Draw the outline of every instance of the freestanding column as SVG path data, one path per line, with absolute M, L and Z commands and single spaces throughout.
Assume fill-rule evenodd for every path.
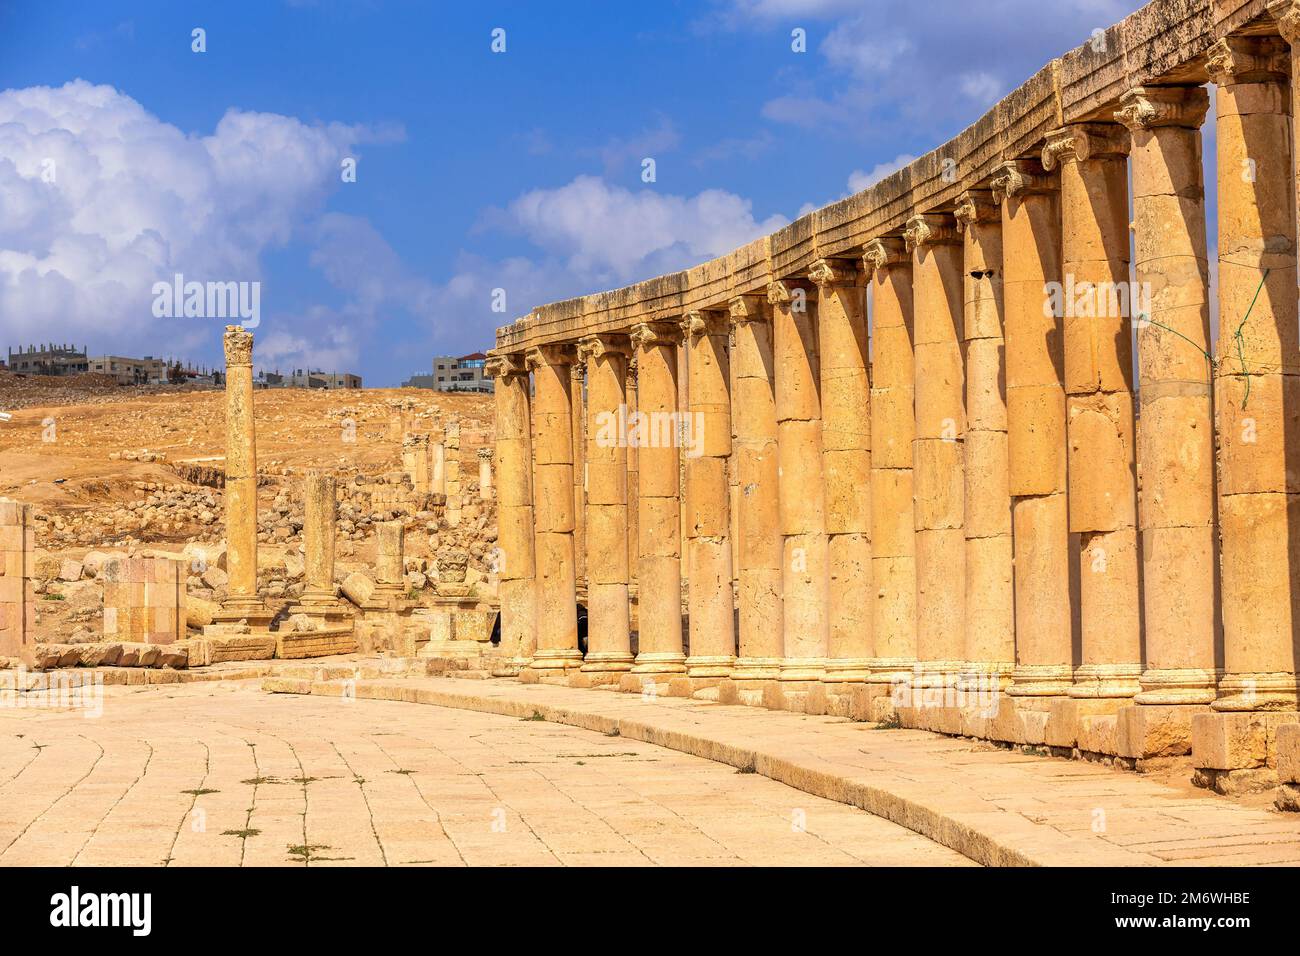
M 577 632 L 576 578 L 572 433 L 571 365 L 575 359 L 571 346 L 549 345 L 531 349 L 528 359 L 534 370 L 535 388 L 534 416 L 536 428 L 534 467 L 536 549 L 537 648 L 530 667 L 541 670 L 561 670 L 579 667 L 582 661 Z
M 443 442 L 430 440 L 428 447 L 429 459 L 430 492 L 434 494 L 446 495 L 445 467 L 445 451 Z
M 1071 696 L 1083 698 L 1128 698 L 1138 694 L 1142 659 L 1136 504 L 1135 426 L 1132 387 L 1133 364 L 1131 320 L 1147 306 L 1133 295 L 1129 280 L 1128 176 L 1126 131 L 1114 124 L 1087 123 L 1050 132 L 1043 154 L 1043 166 L 1050 171 L 1060 166 L 1063 243 L 1063 283 L 1051 300 L 1064 325 L 1064 362 L 1067 415 L 1070 532 L 1080 535 L 1079 562 L 1082 663 L 1075 673 Z
M 376 585 L 370 597 L 363 606 L 366 610 L 396 610 L 405 595 L 404 538 L 404 527 L 400 521 L 376 523 Z
M 337 502 L 337 484 L 334 475 L 313 471 L 306 476 L 304 483 L 304 517 L 303 534 L 305 554 L 305 588 L 293 611 L 320 617 L 341 617 L 345 610 L 338 598 L 338 588 L 334 581 Z
M 628 551 L 629 591 L 633 605 L 638 602 L 637 585 L 639 558 L 639 452 L 636 442 L 629 439 L 627 443 L 628 534 L 627 547 Z M 638 370 L 634 348 L 627 365 L 626 390 L 626 420 L 631 422 L 639 409 L 638 389 Z
M 479 471 L 479 500 L 488 501 L 494 497 L 493 486 L 492 466 L 493 452 L 492 448 L 484 446 L 478 449 Z
M 35 627 L 36 604 L 33 581 L 35 574 L 35 534 L 32 506 L 0 497 L 0 656 L 19 658 L 27 664 L 36 642 Z
M 870 402 L 871 444 L 872 574 L 875 588 L 869 682 L 886 684 L 898 679 L 910 679 L 916 658 L 916 581 L 913 494 L 914 388 L 912 262 L 901 237 L 872 240 L 864 250 L 863 263 L 871 287 L 872 381 Z
M 445 450 L 444 470 L 445 516 L 450 527 L 456 527 L 460 524 L 463 502 L 461 482 L 460 439 L 460 423 L 458 419 L 451 419 L 445 426 L 444 438 Z
M 964 436 L 965 431 L 964 372 L 961 345 L 962 325 L 963 249 L 953 216 L 929 213 L 909 220 L 905 239 L 913 254 L 915 424 L 916 436 L 913 448 L 917 593 L 917 657 L 922 685 L 955 685 L 965 651 Z
M 1225 674 L 1212 707 L 1220 711 L 1297 709 L 1297 663 L 1300 658 L 1300 392 L 1300 338 L 1297 327 L 1296 203 L 1290 56 L 1282 38 L 1227 37 L 1211 47 L 1207 68 L 1217 88 L 1220 331 L 1214 391 L 1221 459 L 1219 486 Z M 1294 19 L 1287 32 L 1300 36 Z
M 967 424 L 964 443 L 964 530 L 966 542 L 966 577 L 965 666 L 976 680 L 976 689 L 1001 690 L 1012 671 L 1015 662 L 1012 521 L 1009 487 L 1003 320 L 1003 267 L 1001 214 L 990 190 L 978 189 L 964 192 L 954 214 L 959 228 L 964 233 L 966 385 Z
M 588 474 L 586 537 L 588 580 L 588 651 L 582 667 L 583 672 L 621 672 L 631 669 L 628 539 L 628 481 L 626 429 L 626 377 L 630 345 L 626 336 L 603 336 L 584 338 L 579 345 L 579 354 L 586 364 L 588 424 L 587 470 Z
M 574 517 L 575 515 L 574 536 L 576 563 L 576 579 L 579 584 L 586 585 L 586 470 L 585 457 L 586 447 L 585 424 L 584 384 L 585 362 L 577 361 L 571 366 L 572 428 Z
M 677 352 L 679 329 L 672 323 L 658 322 L 637 324 L 631 335 L 637 350 L 639 385 L 638 399 L 639 493 L 638 653 L 632 672 L 639 674 L 669 674 L 685 672 L 682 632 L 681 583 L 679 440 L 677 408 Z
M 257 479 L 252 362 L 253 334 L 240 326 L 227 326 L 223 338 L 226 363 L 226 446 L 224 495 L 226 526 L 228 596 L 213 617 L 214 621 L 227 623 L 245 621 L 251 626 L 266 626 L 273 614 L 257 596 Z
M 404 469 L 411 482 L 413 492 L 417 494 L 428 494 L 431 488 L 429 468 L 429 436 L 421 434 L 406 436 L 403 441 L 403 461 Z
M 779 676 L 782 681 L 818 680 L 823 676 L 829 647 L 829 553 L 827 536 L 815 288 L 790 280 L 771 283 L 768 298 L 773 307 L 776 401 L 780 471 L 779 498 L 783 545 L 783 571 L 784 655 Z
M 485 369 L 495 380 L 495 446 L 498 463 L 498 553 L 497 562 L 501 623 L 501 652 L 519 667 L 528 666 L 536 649 L 536 623 L 535 540 L 533 493 L 530 375 L 522 354 L 499 354 L 490 356 Z
M 1061 321 L 1045 305 L 1049 284 L 1060 282 L 1060 225 L 1056 183 L 1034 161 L 1018 160 L 1005 164 L 992 183 L 1003 209 L 1005 322 L 1010 492 L 1013 498 L 1017 663 L 1008 692 L 1014 696 L 1053 696 L 1067 693 L 1072 683 L 1073 664 L 1066 473 L 1067 465 Z
M 739 657 L 731 677 L 735 680 L 777 679 L 783 650 L 782 568 L 783 552 L 778 494 L 780 481 L 775 396 L 775 370 L 770 307 L 765 297 L 746 295 L 733 299 L 729 305 L 735 335 L 732 358 L 735 380 L 733 411 L 736 433 L 734 459 L 739 481 L 738 509 L 739 565 Z
M 1134 222 L 1136 282 L 1152 296 L 1149 317 L 1138 322 L 1139 399 L 1142 407 L 1138 423 L 1139 521 L 1142 543 L 1142 581 L 1146 661 L 1137 703 L 1158 705 L 1207 703 L 1214 698 L 1217 587 L 1214 515 L 1214 442 L 1210 389 L 1208 278 L 1200 128 L 1208 109 L 1208 95 L 1202 87 L 1150 87 L 1127 91 L 1116 116 L 1132 133 L 1131 171 Z
M 730 490 L 726 465 L 732 449 L 730 366 L 727 313 L 716 311 L 689 312 L 681 323 L 687 350 L 689 420 L 686 462 L 686 524 L 689 555 L 689 655 L 685 664 L 691 678 L 717 678 L 729 676 L 735 663 L 736 641 L 731 541 Z
M 871 529 L 871 459 L 869 354 L 863 276 L 853 260 L 820 260 L 813 267 L 809 276 L 818 287 L 818 320 L 823 450 L 830 577 L 828 657 L 824 682 L 860 682 L 867 678 L 872 647 L 873 604 Z

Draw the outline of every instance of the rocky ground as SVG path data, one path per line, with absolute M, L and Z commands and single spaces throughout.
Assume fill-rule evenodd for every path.
M 13 416 L 0 424 L 0 495 L 35 505 L 37 536 L 38 641 L 97 641 L 102 631 L 102 587 L 95 581 L 106 555 L 155 551 L 187 554 L 192 560 L 189 593 L 197 601 L 219 601 L 225 594 L 222 481 L 225 438 L 224 392 L 213 388 L 119 387 L 100 375 L 51 380 L 0 373 L 0 410 Z M 477 449 L 492 442 L 493 406 L 491 396 L 446 394 L 414 389 L 335 392 L 277 389 L 255 394 L 259 475 L 259 588 L 270 601 L 287 602 L 302 592 L 302 475 L 311 468 L 331 470 L 339 479 L 338 579 L 373 568 L 375 523 L 394 520 L 405 522 L 408 584 L 418 595 L 436 577 L 439 560 L 468 561 L 471 582 L 487 577 L 496 530 L 494 503 L 479 503 Z M 402 469 L 402 435 L 430 432 L 437 441 L 449 419 L 461 421 L 462 488 L 466 505 L 459 528 L 448 528 L 437 501 L 412 501 Z

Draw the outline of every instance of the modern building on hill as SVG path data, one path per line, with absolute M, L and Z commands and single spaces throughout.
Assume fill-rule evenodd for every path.
M 113 376 L 120 385 L 143 385 L 166 384 L 171 380 L 169 363 L 163 359 L 146 356 L 142 359 L 110 355 L 90 357 L 88 361 L 88 372 Z
M 86 347 L 79 350 L 74 345 L 49 343 L 40 345 L 29 345 L 25 350 L 20 347 L 16 353 L 12 348 L 8 350 L 7 366 L 9 371 L 24 374 L 59 376 L 67 376 L 81 374 L 90 370 Z
M 433 368 L 434 387 L 441 391 L 456 391 L 493 392 L 493 381 L 484 375 L 484 367 L 487 357 L 483 352 L 476 352 L 461 357 L 445 356 L 434 357 Z

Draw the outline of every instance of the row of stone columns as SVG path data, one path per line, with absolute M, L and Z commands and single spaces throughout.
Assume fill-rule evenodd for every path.
M 1080 123 L 1049 133 L 1041 157 L 1012 160 L 950 208 L 914 215 L 902 231 L 867 242 L 859 257 L 835 257 L 719 307 L 515 355 L 496 355 L 505 629 L 535 668 L 578 667 L 574 598 L 576 512 L 585 512 L 590 645 L 584 668 L 714 679 L 885 683 L 914 671 L 922 686 L 948 686 L 976 675 L 1020 698 L 1076 698 L 1243 709 L 1295 706 L 1300 518 L 1300 403 L 1292 62 L 1279 37 L 1231 37 L 1212 48 L 1208 68 L 1218 88 L 1220 329 L 1217 359 L 1210 360 L 1209 278 L 1199 130 L 1209 106 L 1204 88 L 1186 85 L 1131 89 L 1110 122 Z M 585 432 L 586 494 L 574 495 L 574 440 Z M 684 498 L 679 482 L 681 414 L 691 425 Z M 633 446 L 627 447 L 630 362 L 638 379 Z M 680 577 L 688 565 L 689 640 L 683 648 Z M 586 381 L 586 429 L 574 419 L 579 366 Z M 639 642 L 633 657 L 630 583 L 636 579 Z M 537 445 L 528 456 L 530 413 Z

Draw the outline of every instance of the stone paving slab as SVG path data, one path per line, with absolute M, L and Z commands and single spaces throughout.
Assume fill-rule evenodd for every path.
M 856 809 L 700 758 L 640 742 L 548 722 L 383 701 L 268 695 L 247 682 L 107 688 L 98 717 L 86 711 L 0 708 L 0 865 L 190 866 L 627 865 L 972 866 L 967 858 L 912 831 Z
M 463 681 L 437 677 L 347 681 L 267 677 L 262 686 L 272 692 L 376 698 L 541 719 L 641 741 L 743 768 L 820 797 L 852 805 L 913 830 L 984 865 L 1070 865 L 1111 866 L 1300 865 L 1300 815 L 1243 807 L 1213 795 L 1199 796 L 1135 775 L 1088 763 L 1042 757 L 931 733 L 684 698 L 616 693 L 510 681 Z

